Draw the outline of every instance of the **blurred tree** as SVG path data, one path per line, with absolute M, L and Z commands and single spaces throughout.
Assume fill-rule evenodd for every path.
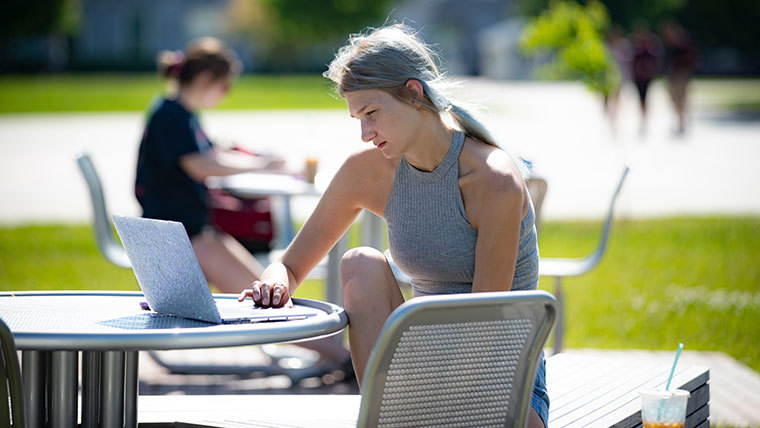
M 8 40 L 18 37 L 50 34 L 55 33 L 69 36 L 75 34 L 79 25 L 81 12 L 79 0 L 3 0 L 0 6 L 0 39 Z
M 381 25 L 388 12 L 388 5 L 392 0 L 330 0 L 324 1 L 302 0 L 261 0 L 254 2 L 247 0 L 231 0 L 230 17 L 234 30 L 249 35 L 257 47 L 260 61 L 265 62 L 258 67 L 288 71 L 312 70 L 316 67 L 322 67 L 329 61 L 335 47 L 345 40 L 348 34 L 360 31 L 368 25 Z
M 569 1 L 556 0 L 551 3 L 549 7 L 527 25 L 523 33 L 520 45 L 526 55 L 548 54 L 552 56 L 550 62 L 540 67 L 538 71 L 543 77 L 554 79 L 575 79 L 583 82 L 592 90 L 607 96 L 619 86 L 621 79 L 620 71 L 605 46 L 604 35 L 609 25 L 609 17 L 605 6 L 597 1 L 591 1 L 585 6 Z
M 626 0 L 600 0 L 607 8 L 613 22 L 630 29 L 636 19 L 644 19 L 651 22 L 655 22 L 661 17 L 687 5 L 688 0 L 638 0 L 634 1 Z M 536 16 L 549 7 L 551 0 L 515 0 L 514 11 L 519 14 L 525 16 Z M 585 4 L 587 1 L 579 0 L 575 1 L 580 4 Z
M 687 29 L 692 36 L 699 50 L 714 48 L 729 48 L 741 53 L 748 61 L 748 65 L 760 66 L 760 28 L 757 24 L 760 19 L 760 0 L 727 0 L 723 1 L 703 0 L 600 0 L 608 9 L 612 23 L 619 25 L 628 30 L 632 30 L 636 21 L 642 19 L 649 22 L 654 29 L 665 20 L 674 19 Z M 533 17 L 538 15 L 549 6 L 551 0 L 514 0 L 512 13 L 528 17 Z M 580 4 L 585 4 L 587 0 L 573 0 Z

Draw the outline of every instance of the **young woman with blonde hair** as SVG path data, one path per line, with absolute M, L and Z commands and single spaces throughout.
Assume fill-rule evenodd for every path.
M 525 185 L 522 164 L 500 149 L 485 127 L 441 89 L 446 82 L 438 68 L 433 51 L 407 26 L 393 25 L 350 37 L 348 44 L 340 49 L 325 75 L 336 83 L 339 94 L 347 101 L 350 115 L 360 121 L 362 140 L 373 145 L 350 156 L 340 168 L 309 219 L 285 253 L 281 263 L 270 265 L 252 287 L 243 291 L 240 298 L 250 297 L 266 306 L 287 306 L 298 285 L 348 228 L 363 208 L 385 218 L 388 225 L 390 250 L 397 265 L 411 277 L 414 295 L 536 289 L 538 278 L 538 252 L 532 204 Z M 374 248 L 351 249 L 342 258 L 340 274 L 345 308 L 349 317 L 349 342 L 356 376 L 360 383 L 371 351 L 387 316 L 404 300 L 384 255 Z M 549 399 L 546 392 L 544 360 L 540 361 L 529 412 L 528 427 L 543 427 L 548 416 Z M 445 115 L 450 116 L 457 127 L 448 126 Z

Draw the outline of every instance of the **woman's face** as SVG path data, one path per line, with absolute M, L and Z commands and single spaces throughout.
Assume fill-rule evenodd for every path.
M 406 152 L 412 142 L 417 141 L 417 133 L 419 132 L 420 112 L 417 108 L 407 103 L 400 101 L 386 91 L 375 89 L 369 89 L 343 93 L 344 97 L 347 102 L 350 115 L 360 121 L 362 141 L 370 142 L 381 151 L 386 158 L 395 158 Z

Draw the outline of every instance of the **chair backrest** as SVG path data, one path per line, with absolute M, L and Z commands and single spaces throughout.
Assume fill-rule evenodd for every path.
M 20 368 L 14 339 L 7 325 L 0 318 L 0 426 L 7 426 L 15 428 L 24 428 L 24 419 L 25 417 Z
M 526 185 L 534 207 L 535 219 L 534 223 L 535 223 L 537 230 L 540 226 L 541 210 L 546 195 L 548 186 L 545 179 L 537 176 L 532 176 L 526 179 Z
M 544 291 L 516 291 L 446 295 L 415 298 L 401 305 L 388 318 L 372 351 L 363 381 L 358 427 L 501 427 L 524 426 L 527 409 L 531 398 L 537 362 L 554 320 L 556 311 L 554 298 Z
M 88 186 L 92 202 L 93 214 L 94 230 L 97 246 L 106 259 L 115 265 L 126 268 L 130 268 L 131 266 L 127 255 L 123 248 L 116 239 L 114 234 L 110 216 L 107 209 L 100 179 L 94 166 L 88 154 L 83 152 L 77 158 L 77 162 Z
M 599 239 L 597 246 L 594 252 L 586 258 L 587 265 L 586 270 L 589 270 L 597 265 L 601 260 L 606 250 L 609 240 L 610 233 L 614 215 L 614 209 L 619 195 L 630 169 L 630 164 L 626 163 L 623 170 L 609 204 L 604 224 Z

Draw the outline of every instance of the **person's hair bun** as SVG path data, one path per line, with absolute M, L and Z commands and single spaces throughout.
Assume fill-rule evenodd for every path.
M 162 76 L 171 79 L 177 79 L 185 61 L 185 57 L 183 52 L 178 50 L 174 51 L 164 50 L 159 52 L 157 61 L 158 65 L 158 71 Z

